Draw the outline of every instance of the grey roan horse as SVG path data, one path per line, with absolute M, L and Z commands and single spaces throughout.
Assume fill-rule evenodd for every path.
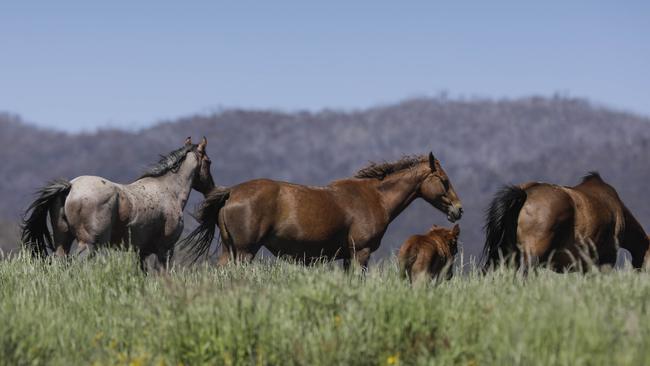
M 144 270 L 144 260 L 151 254 L 155 254 L 159 265 L 166 265 L 172 257 L 174 246 L 183 229 L 183 211 L 192 188 L 205 195 L 214 185 L 210 170 L 210 160 L 205 151 L 207 143 L 206 137 L 196 146 L 188 136 L 184 146 L 161 158 L 159 162 L 134 182 L 126 185 L 118 184 L 96 176 L 80 176 L 71 181 L 59 180 L 50 183 L 38 192 L 39 196 L 28 208 L 22 227 L 22 243 L 36 256 L 48 256 L 48 250 L 62 256 L 69 254 L 73 241 L 77 239 L 79 255 L 85 255 L 93 252 L 98 245 L 108 245 L 131 244 L 139 254 L 141 266 Z M 53 233 L 48 230 L 47 221 L 48 213 Z

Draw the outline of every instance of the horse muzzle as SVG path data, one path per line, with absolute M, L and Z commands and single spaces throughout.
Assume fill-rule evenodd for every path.
M 460 220 L 463 214 L 463 209 L 461 205 L 452 205 L 448 207 L 447 218 L 452 223 L 457 221 Z

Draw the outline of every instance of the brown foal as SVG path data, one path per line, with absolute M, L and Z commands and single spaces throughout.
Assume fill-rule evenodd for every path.
M 407 276 L 411 282 L 427 279 L 438 279 L 440 278 L 451 279 L 453 273 L 452 268 L 454 257 L 457 253 L 457 243 L 460 229 L 458 223 L 451 229 L 449 229 L 435 225 L 424 235 L 415 235 L 411 236 L 404 242 L 399 251 L 398 258 L 401 274 Z

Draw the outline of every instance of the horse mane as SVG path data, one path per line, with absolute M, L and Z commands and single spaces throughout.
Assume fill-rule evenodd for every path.
M 604 181 L 598 171 L 591 171 L 586 174 L 586 175 L 582 177 L 582 182 L 585 182 L 592 179 L 597 179 L 601 181 Z
M 372 162 L 367 166 L 361 169 L 355 174 L 355 178 L 374 178 L 382 180 L 387 176 L 396 172 L 411 168 L 429 159 L 426 155 L 412 155 L 410 156 L 405 156 L 399 160 L 394 162 L 388 162 L 378 163 Z
M 138 179 L 142 179 L 148 177 L 159 177 L 171 171 L 173 172 L 177 172 L 188 153 L 195 150 L 198 145 L 193 144 L 189 144 L 173 151 L 166 155 L 161 155 L 159 161 L 154 165 L 149 168 L 146 172 L 141 175 Z

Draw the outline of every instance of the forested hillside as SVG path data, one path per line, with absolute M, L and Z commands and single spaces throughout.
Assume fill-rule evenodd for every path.
M 160 155 L 180 146 L 186 136 L 208 136 L 208 153 L 213 162 L 212 173 L 218 185 L 229 185 L 253 178 L 264 177 L 306 184 L 326 184 L 329 180 L 350 176 L 370 161 L 393 160 L 407 154 L 419 154 L 433 151 L 443 164 L 464 204 L 465 216 L 461 222 L 463 243 L 470 254 L 477 254 L 482 246 L 483 213 L 494 191 L 503 184 L 533 180 L 547 181 L 570 185 L 575 184 L 587 171 L 598 170 L 606 180 L 616 187 L 623 199 L 644 225 L 650 225 L 650 209 L 645 191 L 650 172 L 646 159 L 650 153 L 650 119 L 595 106 L 583 100 L 554 97 L 496 101 L 485 100 L 413 99 L 396 104 L 355 111 L 285 112 L 258 110 L 226 110 L 210 115 L 199 115 L 162 123 L 136 132 L 102 130 L 95 133 L 71 134 L 35 128 L 14 116 L 0 114 L 0 220 L 6 228 L 0 238 L 5 249 L 15 246 L 13 226 L 32 198 L 32 192 L 49 179 L 90 174 L 101 175 L 117 182 L 130 182 Z M 381 256 L 391 252 L 410 234 L 423 231 L 432 223 L 446 224 L 445 216 L 423 202 L 418 202 L 400 216 L 390 227 L 380 251 Z M 195 192 L 189 209 L 201 196 Z

